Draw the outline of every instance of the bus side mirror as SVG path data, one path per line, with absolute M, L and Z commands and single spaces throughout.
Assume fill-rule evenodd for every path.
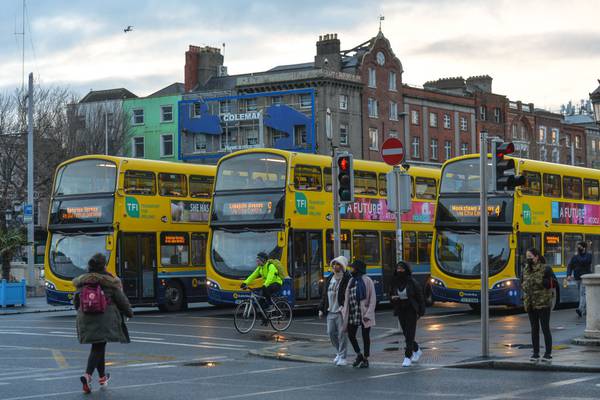
M 287 243 L 286 242 L 286 238 L 285 231 L 279 231 L 278 234 L 278 246 L 281 247 L 285 247 Z

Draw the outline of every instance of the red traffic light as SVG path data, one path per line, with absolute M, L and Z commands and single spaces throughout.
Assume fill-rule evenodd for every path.
M 349 159 L 346 157 L 340 157 L 338 160 L 338 165 L 341 171 L 345 172 L 348 171 L 350 164 Z
M 502 157 L 506 155 L 514 153 L 515 147 L 514 149 L 514 144 L 511 142 L 504 142 L 497 147 L 496 152 L 496 156 L 498 157 Z

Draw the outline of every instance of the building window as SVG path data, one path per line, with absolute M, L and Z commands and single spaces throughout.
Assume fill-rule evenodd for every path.
M 348 97 L 349 96 L 341 94 L 343 95 L 339 95 L 339 109 L 342 110 L 347 110 L 348 108 Z
M 194 137 L 194 152 L 197 153 L 202 152 L 206 152 L 207 148 L 206 137 L 206 135 L 202 134 L 195 134 Z
M 565 145 L 568 149 L 571 145 L 571 141 L 570 136 L 566 135 L 565 136 Z
M 468 129 L 468 125 L 467 118 L 463 116 L 461 116 L 460 119 L 460 130 L 463 131 L 467 131 Z
M 300 95 L 300 107 L 303 108 L 310 108 L 312 105 L 312 98 L 310 94 L 304 94 Z
M 461 145 L 461 155 L 465 155 L 469 153 L 469 147 L 468 143 L 463 142 Z
M 596 152 L 596 140 L 594 139 L 592 139 L 591 142 L 592 151 L 595 152 Z
M 419 111 L 415 110 L 412 110 L 411 113 L 411 123 L 414 125 L 419 125 Z
M 438 117 L 437 113 L 429 113 L 429 121 L 430 127 L 437 127 L 438 125 Z
M 443 117 L 443 124 L 445 129 L 450 129 L 451 127 L 451 119 L 449 114 L 444 114 Z
M 480 116 L 480 120 L 485 121 L 487 118 L 487 110 L 486 106 L 480 106 L 479 110 Z
M 133 112 L 132 119 L 132 124 L 135 125 L 139 125 L 144 124 L 144 110 L 142 109 L 133 109 L 132 112 Z
M 245 111 L 256 111 L 257 109 L 257 99 L 255 98 L 249 98 L 251 99 L 246 99 L 244 103 L 245 109 Z
M 134 137 L 132 140 L 132 156 L 136 158 L 144 158 L 145 154 L 145 152 L 144 137 Z
M 378 129 L 374 128 L 369 128 L 369 149 L 372 150 L 377 151 L 378 149 Z
M 378 117 L 378 105 L 377 100 L 373 99 L 374 98 L 369 98 L 368 101 L 368 111 L 369 117 L 376 118 Z
M 246 139 L 247 145 L 251 146 L 258 145 L 259 143 L 259 133 L 257 128 L 247 128 L 246 131 Z
M 340 145 L 348 146 L 349 144 L 348 125 L 346 124 L 340 124 Z
M 581 147 L 581 137 L 578 135 L 576 135 L 575 138 L 575 147 L 576 149 L 580 149 Z
M 390 101 L 390 120 L 398 121 L 398 105 L 396 102 L 392 101 Z
M 551 130 L 551 134 L 550 143 L 553 144 L 558 144 L 559 142 L 559 130 L 556 128 L 552 128 Z
M 541 143 L 545 143 L 546 141 L 546 127 L 542 126 L 540 126 L 539 129 L 539 137 L 538 141 Z
M 173 135 L 169 134 L 163 134 L 165 135 L 161 135 L 161 140 L 160 149 L 161 157 L 169 157 L 173 156 Z
M 543 161 L 547 161 L 547 151 L 545 147 L 541 147 L 543 148 L 540 148 L 540 160 Z
M 494 110 L 494 119 L 496 123 L 500 123 L 501 121 L 501 109 L 497 107 Z
M 372 88 L 376 88 L 376 70 L 373 68 L 368 68 L 368 86 Z
M 282 104 L 282 96 L 273 96 L 271 99 L 271 104 L 277 106 Z
M 295 125 L 294 128 L 295 143 L 299 146 L 302 146 L 307 144 L 307 132 L 306 125 Z
M 451 158 L 452 158 L 452 142 L 450 141 L 445 141 L 444 150 L 445 148 L 445 159 L 447 160 Z
M 438 140 L 436 139 L 431 139 L 431 159 L 436 160 L 438 159 Z
M 557 148 L 554 148 L 552 151 L 552 162 L 557 163 L 559 163 L 560 162 L 559 151 Z
M 414 138 L 413 136 L 412 147 L 412 157 L 415 158 L 420 158 L 420 138 L 415 136 Z
M 394 71 L 390 71 L 389 74 L 389 90 L 392 91 L 396 91 L 397 89 L 396 74 Z
M 173 109 L 172 105 L 165 105 L 160 107 L 161 111 L 161 122 L 169 122 L 173 121 Z

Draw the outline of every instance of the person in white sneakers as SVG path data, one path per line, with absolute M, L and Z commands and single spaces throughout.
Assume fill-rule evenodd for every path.
M 394 310 L 394 315 L 398 317 L 405 339 L 405 357 L 402 364 L 403 367 L 410 367 L 413 362 L 417 362 L 422 355 L 422 351 L 415 340 L 417 320 L 425 314 L 425 302 L 422 288 L 419 284 L 412 276 L 412 272 L 408 263 L 402 261 L 398 262 L 394 273 L 390 297 Z
M 332 344 L 336 351 L 336 356 L 333 362 L 338 366 L 342 366 L 347 365 L 346 357 L 347 355 L 347 335 L 343 330 L 343 319 L 341 309 L 344 303 L 346 288 L 350 279 L 350 273 L 346 271 L 348 260 L 343 256 L 339 256 L 331 261 L 330 265 L 332 273 L 328 276 L 326 280 L 322 297 L 319 307 L 319 317 L 322 318 L 326 315 L 327 321 L 327 332 L 330 338 Z

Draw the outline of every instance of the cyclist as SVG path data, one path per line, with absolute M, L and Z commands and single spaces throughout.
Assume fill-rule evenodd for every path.
M 283 282 L 280 276 L 277 268 L 274 264 L 269 262 L 268 255 L 264 252 L 259 252 L 256 257 L 257 267 L 251 275 L 246 278 L 241 285 L 241 288 L 244 289 L 255 280 L 260 277 L 263 278 L 262 294 L 265 299 L 263 304 L 260 305 L 265 308 L 265 312 L 271 312 L 274 308 L 271 297 L 275 294 L 279 293 L 282 287 Z

